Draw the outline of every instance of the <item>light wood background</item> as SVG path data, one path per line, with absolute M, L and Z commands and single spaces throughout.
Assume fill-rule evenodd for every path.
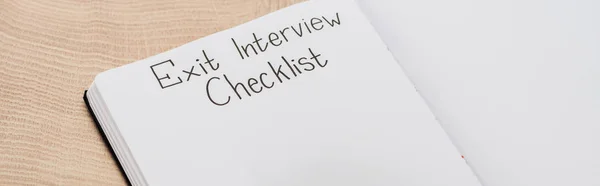
M 97 73 L 151 56 L 218 31 L 226 29 L 295 3 L 291 0 L 219 0 L 179 1 L 147 0 L 134 1 L 108 0 L 95 1 L 89 0 L 61 0 L 55 1 L 33 0 L 0 0 L 0 185 L 122 185 L 126 184 L 86 109 L 82 96 Z

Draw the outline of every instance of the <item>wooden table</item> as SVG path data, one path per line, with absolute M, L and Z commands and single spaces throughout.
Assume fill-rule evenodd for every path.
M 0 185 L 122 185 L 126 184 L 86 109 L 82 96 L 97 73 L 145 58 L 208 35 L 234 26 L 295 3 L 291 0 L 222 0 L 178 1 L 174 2 L 158 0 L 123 1 L 119 0 L 94 1 L 66 0 L 52 1 L 32 0 L 0 0 Z

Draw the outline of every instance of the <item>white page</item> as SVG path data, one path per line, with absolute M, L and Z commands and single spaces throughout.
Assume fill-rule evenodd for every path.
M 360 0 L 359 4 L 378 32 L 448 133 L 479 177 L 485 186 L 527 186 L 600 185 L 600 84 L 600 1 L 560 1 L 512 0 L 492 1 L 470 0 L 449 1 L 439 0 L 408 1 Z
M 293 6 L 243 25 L 193 42 L 156 56 L 99 74 L 95 82 L 115 122 L 148 183 L 152 185 L 314 185 L 402 185 L 421 186 L 450 185 L 475 186 L 479 183 L 412 85 L 353 1 L 309 2 Z M 341 23 L 332 27 L 325 23 L 324 29 L 305 34 L 301 39 L 288 30 L 288 41 L 242 60 L 231 39 L 239 44 L 252 42 L 252 32 L 261 37 L 313 17 L 334 19 L 337 14 Z M 278 66 L 283 64 L 281 56 L 291 60 L 310 55 L 308 47 L 320 55 L 322 64 L 326 59 L 328 64 L 279 83 L 266 61 Z M 240 100 L 225 81 L 223 75 L 235 82 L 247 81 L 249 77 L 259 78 L 263 71 L 265 84 L 273 87 L 248 96 L 242 91 Z M 196 58 L 204 61 L 202 50 L 220 66 L 217 70 L 189 78 L 182 70 L 190 71 L 194 65 L 197 73 L 201 73 Z M 207 81 L 213 77 L 219 77 L 210 84 L 209 91 L 216 103 L 223 104 L 229 95 L 230 102 L 222 106 L 215 105 L 207 97 Z M 164 77 L 167 72 L 171 79 L 162 79 L 163 87 L 178 81 L 178 75 L 184 82 L 163 89 L 156 79 Z M 149 66 L 171 59 L 174 65 L 155 67 L 156 77 Z M 288 76 L 293 76 L 284 64 L 282 68 Z

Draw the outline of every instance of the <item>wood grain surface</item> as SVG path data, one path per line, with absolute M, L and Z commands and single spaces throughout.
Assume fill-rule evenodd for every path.
M 122 185 L 126 184 L 85 107 L 82 95 L 97 73 L 142 59 L 216 32 L 226 29 L 295 3 L 295 1 L 261 0 L 209 0 L 191 1 L 179 0 L 174 2 L 158 0 L 123 1 L 119 0 L 63 0 L 53 1 L 31 0 L 0 0 L 0 185 Z

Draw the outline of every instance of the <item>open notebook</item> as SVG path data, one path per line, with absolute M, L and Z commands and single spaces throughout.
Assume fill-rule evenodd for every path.
M 589 185 L 598 184 L 599 166 L 597 137 L 599 118 L 593 114 L 600 114 L 599 99 L 577 102 L 599 94 L 597 64 L 599 57 L 588 51 L 581 52 L 579 66 L 565 70 L 592 69 L 578 74 L 581 87 L 573 85 L 571 93 L 577 94 L 585 88 L 581 95 L 564 95 L 554 100 L 563 101 L 572 100 L 578 103 L 558 103 L 580 112 L 569 112 L 565 108 L 530 110 L 527 106 L 536 107 L 541 104 L 531 103 L 524 106 L 521 102 L 545 100 L 532 95 L 497 89 L 528 88 L 514 79 L 532 77 L 517 73 L 541 66 L 536 63 L 520 64 L 525 70 L 511 71 L 512 63 L 505 66 L 490 62 L 479 64 L 473 61 L 511 60 L 507 56 L 487 54 L 489 47 L 473 40 L 491 38 L 485 34 L 456 43 L 452 35 L 468 38 L 453 26 L 443 25 L 458 20 L 450 14 L 437 17 L 427 11 L 444 10 L 443 4 L 431 6 L 417 3 L 377 1 L 325 0 L 300 3 L 239 26 L 205 37 L 152 57 L 98 74 L 83 98 L 131 185 L 304 185 L 318 186 L 345 185 L 415 185 L 420 186 L 455 185 L 466 186 L 566 184 Z M 576 147 L 562 143 L 556 147 L 569 146 L 584 161 L 555 159 L 563 154 L 549 154 L 545 157 L 534 156 L 550 151 L 534 144 L 535 140 L 557 138 L 511 130 L 516 125 L 527 132 L 539 122 L 552 123 L 555 130 L 563 127 L 559 121 L 532 121 L 540 115 L 564 113 L 544 118 L 581 119 L 569 123 L 578 128 L 566 132 L 579 132 Z M 523 159 L 512 157 L 516 152 L 497 151 L 524 148 L 539 148 L 538 151 L 521 151 Z M 591 42 L 581 49 L 596 49 L 600 47 Z M 554 165 L 534 166 L 551 158 Z M 473 49 L 468 55 L 455 47 Z M 452 5 L 457 11 L 467 3 Z M 541 176 L 563 175 L 540 180 Z M 507 130 L 518 139 L 509 139 Z M 473 6 L 486 6 L 474 1 Z M 498 153 L 509 158 L 494 157 Z M 589 39 L 598 44 L 598 37 Z M 546 74 L 535 77 L 553 77 Z M 504 43 L 506 47 L 516 43 Z

